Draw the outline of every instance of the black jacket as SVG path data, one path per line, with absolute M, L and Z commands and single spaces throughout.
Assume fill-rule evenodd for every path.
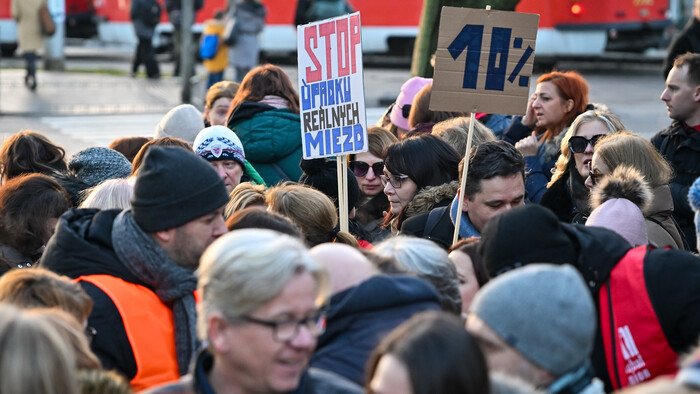
M 113 251 L 111 237 L 113 221 L 120 212 L 119 210 L 72 209 L 63 215 L 59 220 L 55 234 L 48 243 L 40 262 L 42 266 L 59 274 L 74 278 L 84 275 L 105 274 L 120 278 L 126 281 L 148 287 L 127 270 L 119 260 Z M 97 287 L 89 283 L 81 282 L 83 288 L 93 300 L 94 304 L 92 312 L 88 319 L 88 325 L 96 329 L 97 333 L 93 338 L 91 344 L 92 349 L 99 358 L 105 370 L 115 369 L 130 379 L 136 375 L 136 366 L 134 356 L 120 315 L 111 299 Z
M 364 374 L 367 361 L 373 349 L 386 334 L 418 312 L 429 310 L 440 310 L 440 302 L 435 289 L 428 283 L 415 277 L 399 275 L 391 276 L 380 275 L 371 278 L 356 286 L 336 294 L 331 298 L 326 331 L 318 340 L 317 348 L 311 361 L 310 366 L 336 373 L 360 385 L 364 385 L 365 379 Z
M 671 347 L 677 352 L 684 352 L 696 344 L 700 333 L 700 259 L 694 255 L 684 251 L 656 249 L 647 253 L 644 263 L 644 274 L 649 298 L 665 335 Z M 612 270 L 631 247 L 624 239 L 607 229 L 577 225 L 564 225 L 564 230 L 573 243 L 578 252 L 577 267 L 584 277 L 592 293 L 597 309 L 599 306 L 599 287 L 608 280 Z M 606 366 L 605 355 L 599 326 L 597 331 L 593 354 L 593 362 L 596 373 L 605 383 L 607 391 L 612 389 Z
M 684 28 L 679 35 L 675 37 L 669 46 L 667 56 L 664 63 L 664 78 L 667 77 L 673 65 L 673 63 L 676 57 L 687 52 L 696 53 L 700 52 L 700 22 L 695 17 L 691 17 Z
M 689 243 L 691 248 L 695 251 L 695 244 L 691 241 L 696 239 L 694 220 L 694 213 L 689 204 L 687 198 L 690 185 L 700 176 L 700 133 L 682 122 L 674 121 L 668 128 L 658 133 L 651 139 L 652 143 L 671 165 L 674 171 L 674 176 L 670 184 L 674 207 L 673 215 L 683 232 L 684 237 Z

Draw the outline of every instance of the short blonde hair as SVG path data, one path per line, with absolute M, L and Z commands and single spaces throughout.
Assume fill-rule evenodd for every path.
M 250 182 L 241 182 L 233 189 L 229 195 L 229 201 L 225 208 L 224 217 L 228 218 L 234 213 L 250 206 L 265 206 L 265 195 L 266 189 L 264 185 L 257 185 Z
M 39 393 L 48 394 L 78 393 L 78 386 L 75 371 L 75 357 L 74 353 L 47 319 L 40 313 L 22 311 L 10 305 L 0 304 L 0 363 L 0 393 L 25 394 Z
M 131 198 L 133 194 L 134 181 L 134 177 L 125 178 L 109 179 L 83 192 L 85 196 L 79 208 L 94 208 L 103 210 L 112 209 L 118 209 L 125 210 L 131 207 Z
M 462 159 L 466 152 L 466 147 L 470 122 L 470 117 L 457 117 L 440 122 L 434 125 L 431 134 L 432 134 L 442 139 L 455 149 Z M 474 121 L 474 130 L 472 140 L 472 148 L 485 142 L 497 140 L 492 130 L 477 120 Z
M 623 131 L 618 133 L 608 135 L 600 139 L 596 145 L 595 152 L 597 156 L 608 168 L 611 172 L 621 165 L 626 165 L 639 171 L 652 189 L 669 183 L 673 174 L 672 168 L 660 153 L 654 147 L 651 142 L 640 136 L 628 131 Z
M 295 276 L 304 273 L 310 273 L 316 281 L 317 289 L 316 305 L 320 307 L 325 303 L 328 296 L 329 287 L 326 271 L 312 259 L 306 247 L 297 239 L 271 230 L 257 229 L 243 229 L 230 232 L 222 236 L 209 246 L 202 256 L 199 270 L 198 291 L 202 298 L 198 306 L 198 332 L 201 339 L 207 339 L 207 320 L 214 313 L 221 313 L 229 322 L 235 322 L 242 316 L 254 311 L 279 295 Z

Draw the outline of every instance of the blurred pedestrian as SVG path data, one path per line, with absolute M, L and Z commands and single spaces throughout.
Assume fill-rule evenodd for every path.
M 225 26 L 223 21 L 225 13 L 223 10 L 216 10 L 213 18 L 205 21 L 199 45 L 200 51 L 199 53 L 204 67 L 207 73 L 207 81 L 206 86 L 208 90 L 213 84 L 223 81 L 224 72 L 228 64 L 228 48 L 224 41 L 224 34 Z
M 204 110 L 203 114 L 206 127 L 218 125 L 226 125 L 227 118 L 231 101 L 237 92 L 240 84 L 230 81 L 221 81 L 210 86 L 206 93 L 205 98 Z
M 20 52 L 25 60 L 25 68 L 26 72 L 24 80 L 25 86 L 31 90 L 35 90 L 37 86 L 36 71 L 37 52 L 43 49 L 43 35 L 39 12 L 41 7 L 47 7 L 47 0 L 11 0 L 11 10 L 13 19 L 17 22 L 17 39 Z
M 159 2 L 155 0 L 132 0 L 130 11 L 130 15 L 138 42 L 132 63 L 131 76 L 135 77 L 141 64 L 145 66 L 148 79 L 160 79 L 160 72 L 158 64 L 156 60 L 152 43 L 155 28 L 160 21 L 162 9 Z
M 230 53 L 230 63 L 233 67 L 234 71 L 234 81 L 241 82 L 250 70 L 259 65 L 259 56 L 260 50 L 259 35 L 264 28 L 267 10 L 263 3 L 258 0 L 230 0 L 230 6 L 229 15 L 235 26 L 235 42 L 229 42 L 232 47 Z
M 688 21 L 686 25 L 680 33 L 676 36 L 674 38 L 668 48 L 668 52 L 664 64 L 664 79 L 667 78 L 675 60 L 678 56 L 687 53 L 700 53 L 700 0 L 694 0 L 692 16 Z

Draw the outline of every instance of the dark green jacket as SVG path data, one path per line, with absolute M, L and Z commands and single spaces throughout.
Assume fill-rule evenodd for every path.
M 297 182 L 302 174 L 300 166 L 302 155 L 302 146 L 299 114 L 294 113 L 286 109 L 277 109 L 269 105 L 256 102 L 244 102 L 232 115 L 228 122 L 228 127 L 234 131 L 241 140 L 247 161 L 256 169 L 267 185 L 272 186 L 279 182 L 289 180 Z

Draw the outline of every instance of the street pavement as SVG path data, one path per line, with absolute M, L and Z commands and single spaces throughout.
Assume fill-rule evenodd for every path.
M 23 84 L 23 62 L 20 58 L 0 59 L 0 139 L 25 128 L 43 132 L 52 140 L 66 148 L 69 155 L 87 147 L 107 144 L 115 138 L 131 135 L 152 135 L 158 120 L 170 109 L 180 103 L 180 79 L 172 77 L 172 63 L 159 56 L 163 78 L 158 81 L 150 81 L 141 76 L 134 78 L 129 76 L 131 49 L 68 47 L 66 51 L 66 72 L 39 70 L 37 91 L 31 93 Z M 576 62 L 558 65 L 560 69 L 578 69 L 590 83 L 591 101 L 605 103 L 615 112 L 619 114 L 627 128 L 648 138 L 669 123 L 665 108 L 658 98 L 663 88 L 663 81 L 654 65 L 587 64 Z M 410 75 L 408 68 L 364 68 L 366 106 L 368 122 L 372 125 L 399 92 L 402 84 Z M 202 107 L 204 88 L 201 82 L 205 74 L 199 64 L 193 90 L 193 104 Z M 296 86 L 297 80 L 297 68 L 290 65 L 281 65 Z

